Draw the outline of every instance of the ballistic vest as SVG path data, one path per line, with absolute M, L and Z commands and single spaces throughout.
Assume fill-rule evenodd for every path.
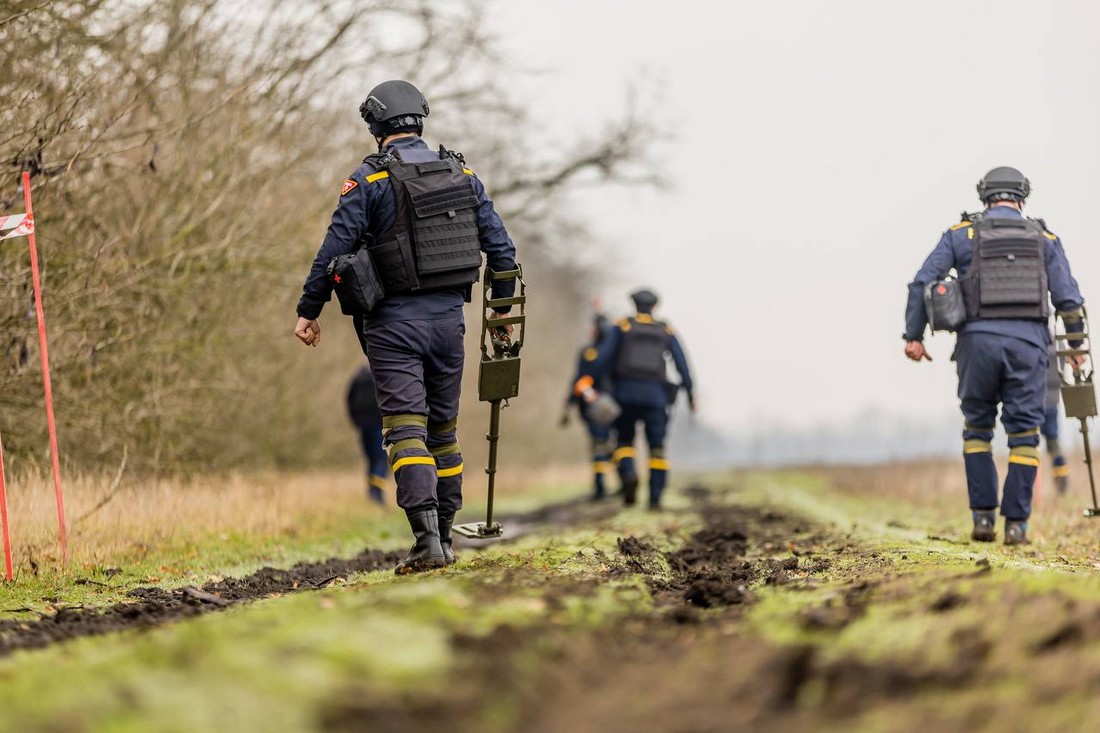
M 460 155 L 440 147 L 440 160 L 417 163 L 404 163 L 397 151 L 369 156 L 365 160 L 388 174 L 396 204 L 395 220 L 392 228 L 369 243 L 368 248 L 386 294 L 391 295 L 453 287 L 468 287 L 478 280 L 482 258 L 476 218 L 477 197 L 469 170 L 465 169 Z
M 666 365 L 665 356 L 671 341 L 671 334 L 665 324 L 645 315 L 622 320 L 618 327 L 623 331 L 621 344 L 615 365 L 614 376 L 618 378 L 649 380 L 664 382 L 666 378 Z
M 1041 222 L 1027 218 L 976 216 L 972 217 L 972 263 L 963 280 L 968 320 L 981 319 L 1003 319 L 1046 320 L 1049 316 L 1048 278 L 1045 261 L 1045 249 L 1050 236 Z

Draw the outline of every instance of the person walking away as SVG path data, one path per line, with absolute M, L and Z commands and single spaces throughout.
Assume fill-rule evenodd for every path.
M 954 269 L 959 274 L 965 299 L 966 321 L 960 328 L 953 358 L 957 365 L 959 401 L 964 418 L 963 453 L 973 525 L 972 540 L 993 542 L 998 501 L 998 479 L 991 446 L 998 409 L 1008 437 L 1009 459 L 999 511 L 1005 519 L 1005 545 L 1026 544 L 1034 483 L 1039 465 L 1039 432 L 1044 420 L 1044 398 L 1051 336 L 1047 325 L 1051 299 L 1071 332 L 1080 332 L 1083 301 L 1059 238 L 1048 230 L 1043 220 L 1025 218 L 1022 210 L 1031 190 L 1029 180 L 1016 168 L 1002 167 L 991 170 L 976 186 L 985 210 L 977 214 L 965 214 L 961 222 L 947 229 L 910 284 L 905 316 L 904 353 L 912 361 L 932 360 L 922 343 L 927 320 L 924 304 L 925 290 Z M 1079 367 L 1084 357 L 1074 357 L 1074 363 Z
M 599 354 L 599 347 L 610 328 L 610 322 L 604 314 L 597 313 L 593 320 L 588 343 L 578 354 L 576 371 L 570 386 L 561 420 L 562 427 L 568 426 L 570 409 L 576 407 L 589 436 L 593 484 L 592 499 L 598 502 L 607 496 L 606 475 L 611 469 L 611 459 L 613 447 L 611 426 L 595 420 L 589 408 L 589 403 L 575 393 L 574 386 L 585 374 L 589 373 Z M 607 384 L 595 384 L 595 388 L 600 392 L 607 391 Z
M 691 410 L 696 411 L 692 377 L 682 345 L 670 326 L 652 315 L 659 299 L 651 290 L 641 289 L 630 295 L 637 313 L 632 317 L 620 320 L 609 332 L 589 370 L 576 383 L 575 392 L 591 402 L 596 396 L 595 384 L 610 378 L 613 395 L 622 411 L 614 425 L 617 446 L 613 456 L 622 486 L 623 501 L 626 506 L 635 505 L 639 482 L 634 444 L 638 423 L 643 425 L 649 459 L 649 510 L 660 510 L 664 490 L 667 484 L 669 467 L 665 446 L 670 406 L 679 387 L 686 392 Z M 671 358 L 681 382 L 675 390 L 669 387 L 666 356 Z
M 464 304 L 469 302 L 484 257 L 495 272 L 516 269 L 515 247 L 482 182 L 466 164 L 462 155 L 443 147 L 432 151 L 421 137 L 429 106 L 423 94 L 410 82 L 394 79 L 375 86 L 358 109 L 376 142 L 378 152 L 367 156 L 344 182 L 331 224 L 306 279 L 299 304 L 295 334 L 306 346 L 318 346 L 322 335 L 318 318 L 334 287 L 325 270 L 334 258 L 366 248 L 385 296 L 368 312 L 355 314 L 353 320 L 359 340 L 372 365 L 386 445 L 396 484 L 396 503 L 405 510 L 415 542 L 407 557 L 394 568 L 397 574 L 415 573 L 455 562 L 450 533 L 456 512 L 461 508 L 463 463 L 456 432 L 464 357 Z M 493 284 L 493 298 L 512 297 L 515 281 L 501 281 Z

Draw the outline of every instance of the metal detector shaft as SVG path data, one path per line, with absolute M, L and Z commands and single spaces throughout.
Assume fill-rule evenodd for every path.
M 487 474 L 487 515 L 484 523 L 472 523 L 453 526 L 453 531 L 463 537 L 482 540 L 503 536 L 503 527 L 493 519 L 501 413 L 503 405 L 519 395 L 521 353 L 526 329 L 526 287 L 522 277 L 522 269 L 517 265 L 515 270 L 499 272 L 487 269 L 483 281 L 483 310 L 481 334 L 481 355 L 478 384 L 479 401 L 490 403 L 490 427 L 486 437 L 489 443 Z M 513 295 L 493 297 L 493 285 L 512 280 L 515 284 Z
M 489 443 L 488 465 L 486 469 L 487 478 L 487 508 L 486 525 L 493 527 L 495 476 L 497 469 L 497 447 L 498 449 L 501 404 L 501 400 L 495 400 L 490 403 L 490 427 L 486 437 Z
M 1098 505 L 1096 488 L 1093 467 L 1088 427 L 1086 418 L 1081 418 L 1080 421 L 1084 443 L 1085 463 L 1087 467 L 1092 501 L 1092 509 L 1093 515 L 1100 514 L 1100 505 Z

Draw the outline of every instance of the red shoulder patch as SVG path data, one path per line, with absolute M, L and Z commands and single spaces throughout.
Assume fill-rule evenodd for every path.
M 346 195 L 359 185 L 357 182 L 349 178 L 350 179 L 346 179 L 342 187 L 341 196 Z

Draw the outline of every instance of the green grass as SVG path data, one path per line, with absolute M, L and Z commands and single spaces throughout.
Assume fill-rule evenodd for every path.
M 622 616 L 646 612 L 652 603 L 644 585 L 635 575 L 607 582 L 601 568 L 618 535 L 650 532 L 662 519 L 637 512 L 617 516 L 603 531 L 534 537 L 472 555 L 454 568 L 402 579 L 387 571 L 355 576 L 339 587 L 266 600 L 147 632 L 80 640 L 40 651 L 19 653 L 0 661 L 0 731 L 74 730 L 182 732 L 215 727 L 220 729 L 318 731 L 317 714 L 351 686 L 382 697 L 413 689 L 454 670 L 453 634 L 479 637 L 503 625 L 521 628 L 547 619 L 570 630 L 594 629 Z
M 335 587 L 268 599 L 151 631 L 81 640 L 0 660 L 0 732 L 242 730 L 321 731 L 324 712 L 351 702 L 399 704 L 444 679 L 457 679 L 460 691 L 470 658 L 460 640 L 489 637 L 505 627 L 520 635 L 555 633 L 516 651 L 515 670 L 535 681 L 563 638 L 592 639 L 635 619 L 653 618 L 654 600 L 640 575 L 608 573 L 620 536 L 640 536 L 663 550 L 675 549 L 702 524 L 697 513 L 625 511 L 596 520 L 599 508 L 591 508 L 589 522 L 564 529 L 545 527 L 516 541 L 464 552 L 458 566 L 412 578 L 397 578 L 387 571 L 353 576 Z M 984 665 L 966 685 L 925 685 L 878 703 L 849 720 L 813 719 L 814 711 L 828 704 L 825 677 L 810 679 L 798 696 L 799 713 L 812 716 L 816 730 L 896 731 L 899 720 L 925 721 L 930 729 L 955 729 L 952 722 L 983 713 L 1034 730 L 1056 723 L 1066 730 L 1086 730 L 1097 701 L 1082 691 L 1080 680 L 1100 679 L 1100 635 L 1090 631 L 1100 613 L 1100 576 L 1081 565 L 1058 563 L 1051 555 L 963 543 L 943 532 L 944 508 L 901 504 L 887 497 L 837 491 L 818 475 L 759 473 L 712 481 L 712 503 L 774 508 L 814 519 L 810 532 L 792 536 L 801 566 L 787 585 L 753 584 L 754 603 L 732 617 L 719 610 L 702 614 L 720 623 L 696 627 L 684 637 L 704 647 L 732 632 L 766 655 L 788 646 L 812 645 L 820 668 L 866 663 L 870 670 L 902 670 L 918 679 L 948 679 L 975 641 L 989 645 Z M 65 603 L 111 601 L 123 588 L 173 561 L 161 584 L 177 584 L 257 567 L 352 553 L 364 546 L 402 546 L 407 542 L 400 514 L 367 525 L 351 519 L 341 533 L 327 527 L 289 537 L 221 540 L 130 566 L 116 588 L 74 586 L 71 577 L 26 593 L 63 593 Z M 511 730 L 519 717 L 518 700 L 498 695 L 478 713 L 485 732 Z M 1041 651 L 1054 630 L 1081 623 L 1085 638 L 1073 645 Z M 541 496 L 507 504 L 504 511 L 527 509 L 581 490 L 564 486 Z M 751 545 L 749 559 L 790 558 L 792 545 Z M 831 625 L 811 622 L 832 612 L 841 620 Z M 687 498 L 673 494 L 673 508 L 686 509 Z M 806 571 L 823 557 L 829 566 Z

